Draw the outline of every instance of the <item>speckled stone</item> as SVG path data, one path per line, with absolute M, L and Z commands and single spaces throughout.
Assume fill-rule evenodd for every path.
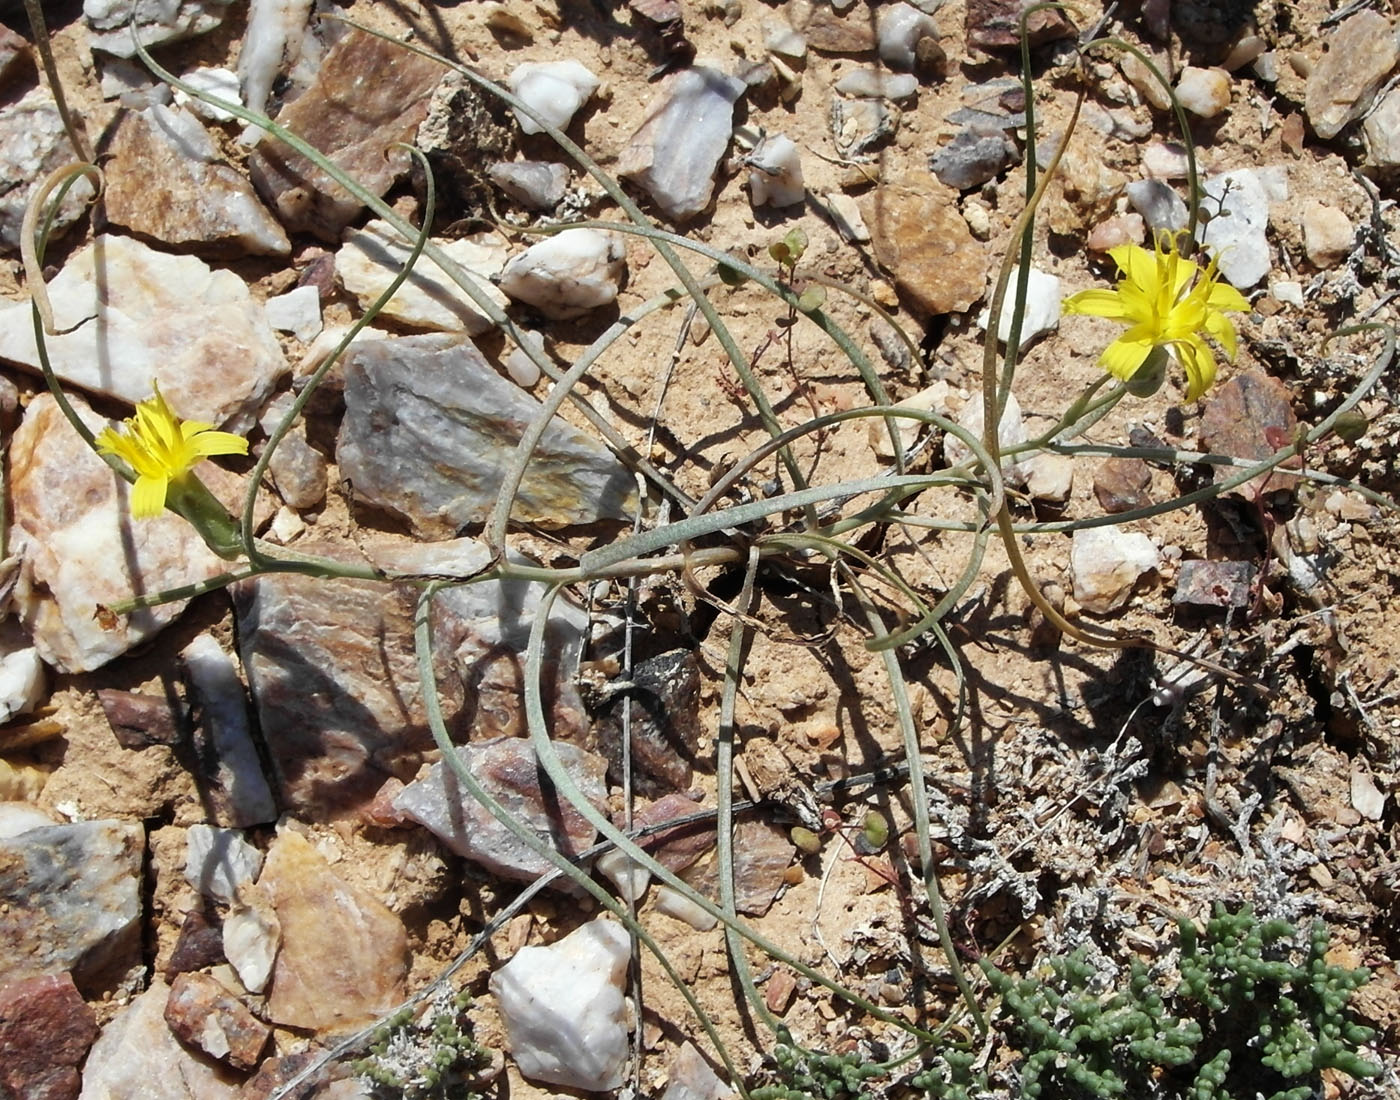
M 879 199 L 864 216 L 872 231 L 875 252 L 882 265 L 893 273 L 898 291 L 916 313 L 927 316 L 964 311 L 981 298 L 986 288 L 987 252 L 974 238 L 958 209 L 954 194 L 930 185 L 925 177 L 883 187 Z
M 1305 113 L 1316 134 L 1322 139 L 1330 139 L 1365 112 L 1400 58 L 1400 46 L 1392 22 L 1376 11 L 1361 10 L 1336 27 L 1327 36 L 1327 51 L 1315 66 L 1307 81 L 1305 96 Z
M 0 987 L 0 1094 L 12 1100 L 75 1100 L 81 1084 L 78 1068 L 98 1032 L 94 1013 L 84 1002 L 68 973 L 19 980 Z
M 202 1050 L 211 1057 L 245 1070 L 255 1068 L 272 1030 L 255 1017 L 246 1006 L 221 985 L 215 978 L 203 973 L 184 973 L 173 980 L 163 1015 L 172 1032 L 187 1044 Z

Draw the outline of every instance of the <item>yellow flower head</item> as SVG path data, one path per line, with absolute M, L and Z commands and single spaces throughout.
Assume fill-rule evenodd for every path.
M 1115 290 L 1085 290 L 1064 301 L 1063 313 L 1102 316 L 1130 327 L 1103 351 L 1099 362 L 1113 377 L 1129 382 L 1157 347 L 1170 351 L 1184 369 L 1188 379 L 1187 401 L 1194 401 L 1208 389 L 1216 374 L 1215 354 L 1203 335 L 1215 338 L 1232 361 L 1237 350 L 1234 324 L 1222 311 L 1249 311 L 1249 303 L 1237 289 L 1220 281 L 1214 260 L 1205 269 L 1180 255 L 1174 237 L 1159 235 L 1152 251 L 1130 243 L 1108 250 L 1123 275 Z
M 183 484 L 193 467 L 205 458 L 213 455 L 248 454 L 248 441 L 232 433 L 213 430 L 214 424 L 196 421 L 180 421 L 157 388 L 152 397 L 138 404 L 134 416 L 124 421 L 125 431 L 120 433 L 108 426 L 95 437 L 99 453 L 114 455 L 127 463 L 138 474 L 130 498 L 131 512 L 137 518 L 151 518 L 161 515 L 171 483 Z

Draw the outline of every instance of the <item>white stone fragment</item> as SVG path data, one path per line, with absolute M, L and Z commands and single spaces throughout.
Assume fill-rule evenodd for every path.
M 1160 566 L 1160 553 L 1147 534 L 1126 531 L 1114 525 L 1075 530 L 1072 540 L 1070 560 L 1074 598 L 1084 610 L 1096 614 L 1104 614 L 1119 609 L 1127 603 L 1139 578 Z
M 1150 178 L 1165 180 L 1186 178 L 1188 172 L 1188 159 L 1184 148 L 1178 145 L 1161 142 L 1151 142 L 1143 149 L 1141 162 L 1144 174 Z
M 937 413 L 946 417 L 950 415 L 948 400 L 951 391 L 947 380 L 940 379 L 913 395 L 894 404 L 894 408 Z M 887 423 L 880 419 L 872 419 L 867 429 L 869 443 L 879 458 L 887 461 L 893 458 L 892 441 Z M 924 432 L 925 422 L 909 418 L 899 418 L 892 421 L 902 447 L 907 449 L 911 441 Z
M 168 255 L 127 237 L 103 234 L 72 256 L 48 286 L 58 335 L 45 339 L 54 372 L 65 382 L 133 404 L 151 397 L 153 380 L 180 417 L 214 423 L 235 432 L 247 429 L 287 364 L 260 304 L 253 300 L 243 278 L 229 270 L 214 270 L 197 257 Z M 0 305 L 0 358 L 39 370 L 29 302 Z
M 45 696 L 46 680 L 44 665 L 38 651 L 17 624 L 10 620 L 0 624 L 0 725 L 20 715 L 29 713 L 41 703 Z
M 628 1051 L 626 1010 L 622 990 L 630 953 L 629 939 L 622 925 L 602 917 L 584 925 L 552 946 L 524 947 L 490 978 L 490 990 L 496 999 L 506 1027 L 510 1051 L 523 1077 L 586 1091 L 606 1091 L 622 1086 Z
M 622 851 L 615 849 L 598 857 L 595 865 L 597 870 L 604 874 L 616 886 L 620 899 L 630 902 L 637 902 L 644 896 L 651 879 L 650 871 L 635 862 Z
M 863 219 L 857 201 L 853 196 L 840 192 L 830 192 L 823 197 L 833 224 L 842 238 L 851 243 L 868 243 L 871 239 L 870 231 Z
M 1207 209 L 1220 210 L 1206 225 L 1203 241 L 1210 254 L 1217 259 L 1220 273 L 1231 284 L 1241 290 L 1249 290 L 1265 277 L 1271 266 L 1271 254 L 1266 232 L 1269 221 L 1269 202 L 1285 200 L 1288 195 L 1286 170 L 1281 167 L 1239 170 L 1220 174 L 1207 180 L 1203 187 Z
M 669 218 L 680 222 L 699 213 L 708 206 L 714 187 L 714 176 L 731 138 L 734 105 L 747 88 L 742 81 L 711 68 L 696 65 L 668 78 L 644 121 L 618 156 L 617 173 L 644 189 Z
M 684 922 L 697 931 L 704 932 L 709 931 L 717 925 L 717 918 L 705 910 L 684 894 L 668 886 L 660 885 L 656 895 L 656 908 L 659 912 Z
M 1301 308 L 1305 301 L 1302 283 L 1294 280 L 1273 280 L 1268 285 L 1268 290 L 1271 296 L 1281 303 Z
M 998 441 L 1003 450 L 1026 442 L 1028 438 L 1020 405 L 1014 394 L 1009 394 L 998 427 Z M 981 440 L 984 424 L 984 410 L 981 395 L 976 393 L 962 408 L 956 422 L 977 439 Z M 945 460 L 949 467 L 959 465 L 971 458 L 972 452 L 963 440 L 950 432 L 945 436 L 944 445 Z M 1027 472 L 1023 462 L 1003 456 L 1002 471 L 1005 479 L 1015 484 L 1024 484 Z
M 563 198 L 569 182 L 569 172 L 566 166 L 556 162 L 534 161 L 493 163 L 487 170 L 488 177 L 509 196 L 528 208 L 538 210 L 552 210 Z
M 917 44 L 923 38 L 936 34 L 936 25 L 929 15 L 907 3 L 898 3 L 880 8 L 877 24 L 877 48 L 880 58 L 889 65 L 906 70 L 911 69 L 915 66 Z
M 1391 89 L 1365 119 L 1362 128 L 1368 153 L 1367 160 L 1378 168 L 1392 168 L 1400 165 L 1400 87 Z
M 296 510 L 283 504 L 274 516 L 269 528 L 272 539 L 281 545 L 288 545 L 306 531 L 307 525 Z
M 243 106 L 238 75 L 229 69 L 206 67 L 193 70 L 180 76 L 181 81 L 201 91 L 225 101 Z M 207 103 L 176 88 L 172 96 L 177 106 L 184 107 L 207 120 L 221 123 L 230 121 L 236 117 L 222 108 Z
M 1300 218 L 1305 252 L 1310 263 L 1320 269 L 1332 268 L 1344 260 L 1352 250 L 1355 233 L 1354 227 L 1345 213 L 1333 206 L 1312 200 L 1303 204 Z
M 567 129 L 575 113 L 599 87 L 599 79 L 579 61 L 570 60 L 521 64 L 512 71 L 508 79 L 510 90 L 551 125 L 559 129 Z M 542 133 L 544 127 L 517 110 L 515 115 L 524 134 Z
M 626 249 L 620 234 L 588 228 L 566 230 L 537 243 L 509 261 L 500 275 L 500 287 L 509 297 L 532 306 L 552 319 L 568 319 L 613 302 L 616 298 L 626 270 Z
M 1024 350 L 1039 336 L 1057 328 L 1061 314 L 1062 294 L 1060 278 L 1031 267 L 1026 282 L 1026 294 L 1019 344 L 1020 350 Z M 998 339 L 1004 344 L 1010 340 L 1013 316 L 1013 306 L 1021 276 L 1020 266 L 1013 268 L 998 325 Z M 979 323 L 986 326 L 988 314 L 984 311 Z
M 254 905 L 237 904 L 225 915 L 222 931 L 222 944 L 225 956 L 234 969 L 245 988 L 254 993 L 260 993 L 266 988 L 274 966 L 281 939 L 281 927 L 269 902 Z
M 303 343 L 310 343 L 323 329 L 319 291 L 316 286 L 308 284 L 269 299 L 265 302 L 265 313 L 270 324 L 278 331 L 290 333 Z
M 1231 101 L 1231 82 L 1229 74 L 1222 69 L 1185 66 L 1181 72 L 1175 89 L 1178 101 L 1184 109 L 1203 119 L 1213 118 L 1227 108 Z
M 891 73 L 881 70 L 860 68 L 847 73 L 837 80 L 834 87 L 838 93 L 854 98 L 900 100 L 914 96 L 918 90 L 918 80 L 910 73 Z
M 541 370 L 530 353 L 518 345 L 507 357 L 505 363 L 506 372 L 515 383 L 525 389 L 530 389 L 540 380 Z M 544 339 L 542 334 L 529 330 L 520 330 L 523 341 L 538 355 L 543 355 Z
M 243 102 L 254 112 L 264 112 L 273 85 L 279 73 L 296 60 L 314 0 L 250 0 L 248 20 L 238 59 L 237 70 L 243 88 Z
M 793 61 L 801 61 L 806 57 L 808 45 L 806 38 L 792 27 L 785 19 L 775 18 L 764 22 L 764 48 L 771 53 Z
M 163 43 L 180 41 L 209 31 L 220 25 L 231 0 L 84 0 L 83 13 L 89 28 L 88 43 L 91 48 L 123 58 L 136 56 L 136 40 L 149 49 Z
M 1383 819 L 1386 796 L 1377 785 L 1374 778 L 1370 772 L 1361 767 L 1353 767 L 1350 778 L 1350 800 L 1353 808 L 1364 818 L 1374 821 L 1379 821 Z
M 1026 471 L 1026 489 L 1034 499 L 1055 503 L 1063 503 L 1069 500 L 1073 489 L 1074 460 L 1072 456 L 1047 452 L 1034 453 L 1024 464 Z
M 56 824 L 55 819 L 39 807 L 26 802 L 14 801 L 0 801 L 0 840 L 19 836 L 32 829 Z
M 264 854 L 244 839 L 241 830 L 220 828 L 205 824 L 195 824 L 186 831 L 187 855 L 184 875 L 187 882 L 206 896 L 227 904 L 234 904 L 239 889 L 255 879 L 262 866 Z
M 420 254 L 412 272 L 380 314 L 414 327 L 479 335 L 489 330 L 494 323 L 434 261 Z M 362 229 L 350 232 L 335 259 L 337 277 L 366 309 L 386 290 L 407 261 L 412 247 L 388 222 L 374 219 Z M 487 299 L 502 310 L 509 302 L 491 281 L 505 264 L 506 246 L 498 234 L 487 233 L 452 241 L 440 240 L 433 242 L 465 272 Z
M 766 206 L 782 207 L 804 202 L 805 190 L 799 151 L 794 142 L 783 134 L 775 134 L 767 137 L 746 160 L 750 166 L 749 185 L 752 204 L 756 207 Z

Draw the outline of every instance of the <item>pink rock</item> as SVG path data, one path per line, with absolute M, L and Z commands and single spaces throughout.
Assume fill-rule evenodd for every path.
M 13 1100 L 72 1100 L 78 1096 L 80 1081 L 78 1068 L 98 1032 L 94 1014 L 84 1002 L 68 973 L 20 980 L 0 987 L 0 1094 Z
M 210 1056 L 242 1069 L 255 1068 L 272 1030 L 259 1020 L 235 997 L 214 978 L 202 973 L 184 973 L 173 981 L 164 1012 L 165 1021 L 175 1035 L 187 1044 L 201 1049 Z

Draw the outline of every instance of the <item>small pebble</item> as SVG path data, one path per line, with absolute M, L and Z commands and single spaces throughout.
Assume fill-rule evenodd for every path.
M 1180 196 L 1167 184 L 1160 180 L 1148 179 L 1129 183 L 1125 190 L 1129 203 L 1141 217 L 1146 227 L 1154 232 L 1162 231 L 1174 232 L 1185 228 L 1188 218 L 1187 206 Z
M 576 112 L 598 88 L 600 83 L 596 76 L 578 61 L 570 59 L 564 61 L 521 64 L 512 71 L 508 79 L 510 90 L 550 124 L 562 130 L 567 128 Z M 532 119 L 517 111 L 517 117 L 521 130 L 526 134 L 543 133 L 543 128 Z
M 749 183 L 751 201 L 754 206 L 785 207 L 803 202 L 806 195 L 799 151 L 795 143 L 783 134 L 768 135 L 747 160 L 750 166 Z
M 1086 248 L 1091 252 L 1105 253 L 1113 248 L 1126 243 L 1141 244 L 1145 239 L 1145 224 L 1142 216 L 1136 213 L 1114 215 L 1096 224 L 1090 231 L 1086 240 Z
M 936 36 L 936 26 L 931 16 L 908 3 L 898 3 L 881 9 L 877 24 L 877 50 L 882 61 L 895 68 L 909 70 L 915 67 L 917 59 L 917 50 L 921 40 Z
M 1231 83 L 1229 74 L 1220 69 L 1188 66 L 1181 71 L 1176 87 L 1177 98 L 1183 108 L 1202 119 L 1210 119 L 1221 113 L 1231 104 Z
M 847 73 L 837 80 L 834 87 L 838 93 L 856 98 L 880 98 L 892 100 L 906 99 L 915 95 L 918 90 L 918 81 L 913 75 L 906 73 L 889 73 L 878 70 L 861 68 Z
M 1301 217 L 1304 245 L 1309 262 L 1322 270 L 1337 266 L 1352 250 L 1355 232 L 1350 220 L 1340 210 L 1317 201 L 1308 201 L 1303 206 Z

